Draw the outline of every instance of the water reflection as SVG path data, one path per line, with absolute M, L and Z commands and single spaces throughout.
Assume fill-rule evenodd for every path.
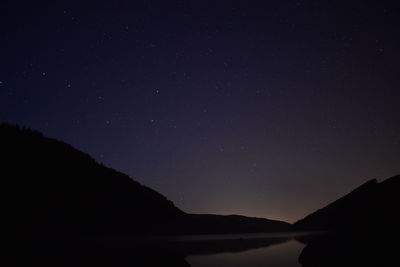
M 1 261 L 8 264 L 2 266 L 75 266 L 111 266 L 115 267 L 130 266 L 186 266 L 269 266 L 298 267 L 297 259 L 304 244 L 294 240 L 292 235 L 284 234 L 282 235 L 235 235 L 188 237 L 168 237 L 153 239 L 144 238 L 120 237 L 95 239 L 91 238 L 81 239 L 71 238 L 68 242 L 63 238 L 63 242 L 54 237 L 21 239 L 1 240 L 7 243 L 6 249 L 2 251 Z
M 260 248 L 248 250 L 240 253 L 220 253 L 213 255 L 190 256 L 185 259 L 192 267 L 199 267 L 206 266 L 210 267 L 237 266 L 267 266 L 271 267 L 275 266 L 284 267 L 296 267 L 300 266 L 297 259 L 304 245 L 296 240 L 291 240 L 281 243 Z

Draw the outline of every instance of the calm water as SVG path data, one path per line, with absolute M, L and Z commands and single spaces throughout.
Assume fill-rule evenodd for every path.
M 245 236 L 237 235 L 204 236 L 199 239 L 199 242 L 206 240 L 230 240 L 233 242 L 237 241 L 240 247 L 240 242 L 247 242 L 246 245 L 232 252 L 213 252 L 212 250 L 206 254 L 199 253 L 198 255 L 189 255 L 184 259 L 193 267 L 200 267 L 205 266 L 209 267 L 238 266 L 264 266 L 273 267 L 277 266 L 282 267 L 298 267 L 302 266 L 298 262 L 298 258 L 305 245 L 295 240 L 293 235 L 286 234 L 276 235 L 246 235 Z M 196 240 L 196 237 L 190 237 L 189 240 Z
M 71 242 L 57 243 L 57 239 L 49 238 L 40 239 L 32 238 L 30 242 L 20 242 L 11 238 L 8 246 L 9 252 L 4 254 L 9 256 L 12 261 L 19 260 L 18 264 L 14 264 L 11 266 L 31 266 L 35 265 L 46 266 L 110 266 L 114 267 L 137 266 L 187 266 L 198 267 L 203 266 L 212 267 L 237 266 L 300 267 L 297 261 L 304 245 L 296 240 L 294 234 L 238 234 L 236 235 L 210 235 L 188 236 L 177 236 L 146 238 L 123 236 L 114 236 L 109 238 L 101 237 L 100 239 L 84 238 L 77 240 L 72 238 Z
M 235 253 L 222 253 L 210 255 L 187 256 L 186 261 L 193 267 L 197 267 L 206 266 L 210 267 L 235 266 L 264 266 L 273 267 L 277 266 L 282 267 L 298 267 L 302 266 L 298 262 L 298 257 L 304 245 L 297 241 L 292 240 L 284 243 L 263 248 L 251 249 L 247 251 Z

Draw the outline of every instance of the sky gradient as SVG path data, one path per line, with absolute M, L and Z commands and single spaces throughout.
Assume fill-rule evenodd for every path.
M 126 173 L 136 180 L 157 190 L 186 212 L 200 213 L 238 214 L 284 220 L 292 222 L 336 199 L 371 178 L 385 178 L 400 173 L 400 28 L 399 7 L 384 1 L 268 1 L 108 1 L 62 2 L 2 1 L 0 8 L 1 49 L 0 54 L 0 120 L 39 130 L 47 136 L 62 140 L 87 153 L 106 165 Z

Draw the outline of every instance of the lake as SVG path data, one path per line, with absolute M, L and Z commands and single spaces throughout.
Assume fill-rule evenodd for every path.
M 298 258 L 305 245 L 295 239 L 301 235 L 290 233 L 283 233 L 279 234 L 249 234 L 213 235 L 148 237 L 133 237 L 128 235 L 110 236 L 106 237 L 72 238 L 68 242 L 66 238 L 49 237 L 25 238 L 11 238 L 6 242 L 8 246 L 5 254 L 15 266 L 33 265 L 48 266 L 108 266 L 118 267 L 133 266 L 150 267 L 154 266 L 197 267 L 206 266 L 210 267 L 239 266 L 262 266 L 299 267 Z
M 271 267 L 275 266 L 284 267 L 298 267 L 302 266 L 298 262 L 298 257 L 305 244 L 292 240 L 284 243 L 263 248 L 251 249 L 247 251 L 235 253 L 221 253 L 208 255 L 188 256 L 185 260 L 193 267 L 197 267 L 206 266 L 210 267 L 235 266 L 267 266 Z
M 250 234 L 242 235 L 238 234 L 232 235 L 216 235 L 194 236 L 176 238 L 175 240 L 184 243 L 189 247 L 194 247 L 192 250 L 188 248 L 187 256 L 185 258 L 186 262 L 193 267 L 199 267 L 206 266 L 210 267 L 237 266 L 267 266 L 271 267 L 275 266 L 284 267 L 298 267 L 302 266 L 298 262 L 298 258 L 305 245 L 294 239 L 296 236 L 292 234 Z M 200 249 L 203 247 L 208 247 L 208 251 Z M 197 241 L 197 249 L 195 248 Z

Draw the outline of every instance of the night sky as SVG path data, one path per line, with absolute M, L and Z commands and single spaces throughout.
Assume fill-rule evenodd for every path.
M 0 120 L 39 130 L 47 136 L 62 140 L 91 155 L 100 162 L 126 173 L 136 180 L 157 190 L 185 211 L 197 213 L 238 214 L 294 221 L 332 201 L 371 178 L 387 178 L 400 172 L 400 9 L 392 4 L 379 1 L 213 1 L 80 1 L 86 3 L 54 1 L 46 4 L 39 1 L 0 1 Z

